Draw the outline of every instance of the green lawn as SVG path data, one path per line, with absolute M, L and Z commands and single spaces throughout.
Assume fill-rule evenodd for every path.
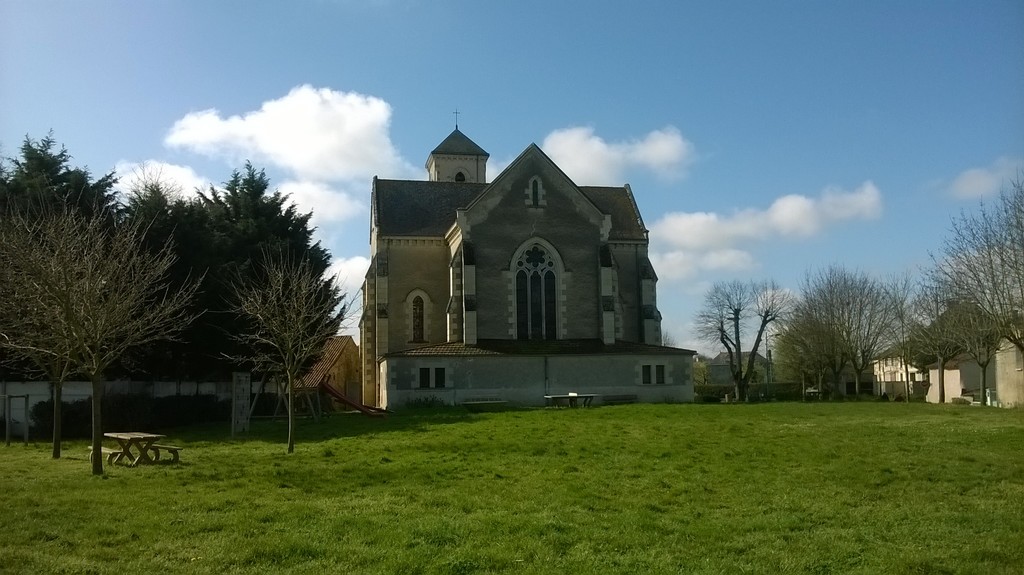
M 544 409 L 473 414 L 458 410 L 394 415 L 382 420 L 342 414 L 319 424 L 300 420 L 295 454 L 285 455 L 283 423 L 259 422 L 246 440 L 232 441 L 221 427 L 172 430 L 167 441 L 184 447 L 181 464 L 109 468 L 107 477 L 90 477 L 85 442 L 67 442 L 64 460 L 51 460 L 47 444 L 0 446 L 0 572 L 21 573 L 643 573 L 1024 573 L 1024 411 L 965 407 L 868 403 L 735 405 L 641 405 L 576 409 Z

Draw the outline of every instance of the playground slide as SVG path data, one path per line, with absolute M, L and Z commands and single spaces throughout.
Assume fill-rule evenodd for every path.
M 320 387 L 333 398 L 342 403 L 366 415 L 380 417 L 386 414 L 385 410 L 378 408 L 364 405 L 360 403 L 353 401 L 332 386 L 322 383 Z

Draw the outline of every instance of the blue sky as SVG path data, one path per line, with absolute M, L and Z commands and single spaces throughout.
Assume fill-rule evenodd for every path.
M 716 352 L 692 338 L 690 324 L 707 287 L 717 279 L 772 278 L 795 290 L 807 270 L 837 262 L 881 276 L 927 265 L 930 251 L 939 250 L 951 217 L 991 196 L 1024 168 L 1024 2 L 921 2 L 500 2 L 376 0 L 77 2 L 0 0 L 0 154 L 14 156 L 23 136 L 42 137 L 49 131 L 96 174 L 117 169 L 129 180 L 133 166 L 145 161 L 189 190 L 200 181 L 219 183 L 249 158 L 313 217 L 340 273 L 357 285 L 368 261 L 368 194 L 372 176 L 422 178 L 425 156 L 451 131 L 457 107 L 461 129 L 491 154 L 490 176 L 535 141 L 581 185 L 630 183 L 651 234 L 665 328 L 680 345 Z

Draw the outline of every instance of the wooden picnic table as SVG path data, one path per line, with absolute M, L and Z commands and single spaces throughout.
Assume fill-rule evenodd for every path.
M 557 406 L 560 400 L 565 400 L 569 407 L 578 407 L 578 400 L 582 400 L 583 407 L 589 407 L 592 403 L 597 394 L 582 394 L 569 392 L 568 394 L 562 394 L 544 395 L 546 403 Z
M 103 434 L 105 437 L 113 439 L 117 441 L 119 445 L 121 454 L 114 461 L 124 459 L 132 466 L 142 463 L 150 464 L 156 462 L 150 453 L 156 441 L 164 437 L 164 435 L 141 432 L 112 432 Z

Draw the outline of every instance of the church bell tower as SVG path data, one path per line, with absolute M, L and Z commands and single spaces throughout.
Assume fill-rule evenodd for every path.
M 442 181 L 476 183 L 486 183 L 486 165 L 489 154 L 460 131 L 456 125 L 455 130 L 430 153 L 425 166 L 428 172 L 429 181 Z

